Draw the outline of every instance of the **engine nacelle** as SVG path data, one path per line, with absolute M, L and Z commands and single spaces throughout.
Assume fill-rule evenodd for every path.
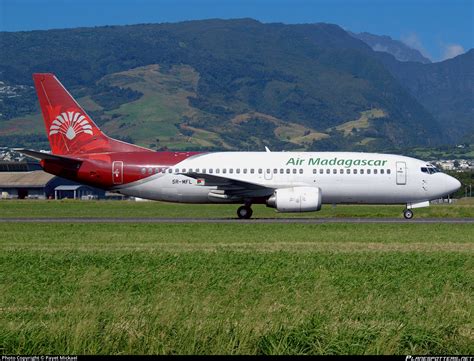
M 300 212 L 319 211 L 321 208 L 321 189 L 317 187 L 292 187 L 290 188 L 286 188 L 276 189 L 271 197 L 267 201 L 267 206 L 275 208 L 280 212 Z

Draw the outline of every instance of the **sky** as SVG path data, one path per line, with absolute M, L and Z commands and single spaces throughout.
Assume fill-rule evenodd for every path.
M 433 61 L 440 61 L 461 54 L 474 47 L 474 0 L 303 0 L 103 0 L 0 0 L 0 31 L 18 31 L 128 24 L 174 22 L 215 18 L 229 19 L 234 18 L 252 18 L 266 23 L 277 22 L 290 24 L 323 22 L 336 24 L 352 32 L 368 32 L 379 35 L 388 35 L 417 49 Z

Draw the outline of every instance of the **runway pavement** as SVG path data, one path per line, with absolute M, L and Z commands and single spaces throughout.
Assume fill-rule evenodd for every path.
M 255 218 L 251 219 L 223 218 L 77 218 L 66 217 L 64 218 L 54 218 L 47 217 L 43 218 L 0 218 L 0 223 L 222 223 L 245 224 L 287 224 L 291 223 L 306 224 L 352 223 L 355 224 L 359 223 L 398 224 L 474 224 L 474 218 L 422 218 L 407 220 L 400 218 Z

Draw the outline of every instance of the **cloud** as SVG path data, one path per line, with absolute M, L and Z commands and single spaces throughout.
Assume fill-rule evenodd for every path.
M 389 52 L 389 48 L 386 46 L 384 46 L 378 43 L 377 43 L 373 46 L 373 50 L 375 51 L 384 52 Z
M 461 45 L 457 44 L 443 44 L 442 47 L 443 51 L 442 60 L 447 60 L 462 54 L 466 51 L 465 50 Z
M 416 33 L 409 33 L 408 35 L 402 36 L 401 41 L 407 45 L 408 46 L 419 51 L 423 56 L 431 60 L 433 60 L 431 56 L 426 49 L 422 43 L 420 38 L 419 37 Z

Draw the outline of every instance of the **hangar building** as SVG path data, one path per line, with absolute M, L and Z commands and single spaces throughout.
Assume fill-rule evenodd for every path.
M 27 198 L 38 199 L 60 199 L 64 198 L 81 199 L 104 198 L 106 191 L 96 188 L 79 184 L 63 178 L 52 175 L 40 170 L 26 172 L 16 171 L 10 172 L 0 171 L 0 193 L 2 199 L 23 199 Z

